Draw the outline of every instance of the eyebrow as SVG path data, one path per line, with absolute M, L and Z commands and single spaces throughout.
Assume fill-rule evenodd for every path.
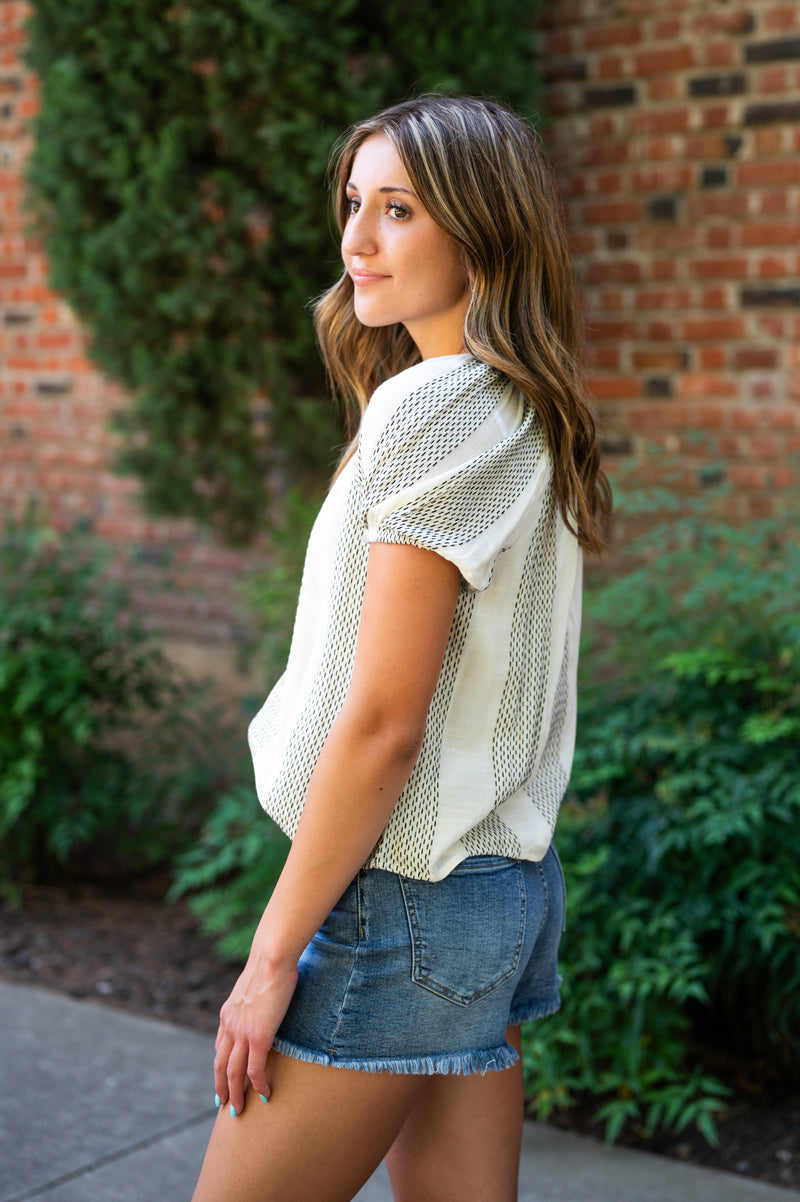
M 400 192 L 410 195 L 416 199 L 416 195 L 412 190 L 399 186 L 383 186 L 378 189 L 378 192 L 386 194 Z M 353 181 L 349 181 L 346 185 L 346 189 L 351 189 L 358 191 L 357 185 Z

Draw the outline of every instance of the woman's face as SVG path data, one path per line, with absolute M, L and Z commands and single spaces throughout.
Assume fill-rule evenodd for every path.
M 353 280 L 355 313 L 361 324 L 372 327 L 403 323 L 424 359 L 463 351 L 464 322 L 469 300 L 467 279 L 458 244 L 433 221 L 418 199 L 394 147 L 385 135 L 372 135 L 357 150 L 347 187 L 348 216 L 342 239 L 342 255 L 346 270 Z

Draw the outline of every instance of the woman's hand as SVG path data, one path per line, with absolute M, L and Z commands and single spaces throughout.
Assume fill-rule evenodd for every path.
M 266 967 L 253 952 L 229 997 L 221 1009 L 214 1065 L 215 1089 L 221 1104 L 229 1103 L 237 1115 L 244 1109 L 246 1084 L 248 1077 L 256 1093 L 267 1099 L 270 1093 L 265 1073 L 266 1060 L 281 1022 L 287 1010 L 297 983 L 297 967 L 272 966 Z

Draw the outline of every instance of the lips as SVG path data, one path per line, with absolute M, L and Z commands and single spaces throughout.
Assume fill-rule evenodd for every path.
M 380 274 L 358 269 L 352 269 L 350 273 L 355 287 L 365 287 L 382 281 L 391 278 L 387 275 Z

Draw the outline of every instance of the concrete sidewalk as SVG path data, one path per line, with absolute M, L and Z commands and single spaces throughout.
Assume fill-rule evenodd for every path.
M 189 1202 L 214 1117 L 211 1080 L 212 1039 L 191 1031 L 36 989 L 0 981 L 0 1062 L 3 1071 L 0 1098 L 0 1202 Z M 520 1202 L 779 1202 L 800 1197 L 799 1193 L 625 1149 L 607 1148 L 592 1141 L 526 1123 L 520 1183 Z M 392 1202 L 386 1172 L 381 1168 L 358 1195 L 358 1202 Z

